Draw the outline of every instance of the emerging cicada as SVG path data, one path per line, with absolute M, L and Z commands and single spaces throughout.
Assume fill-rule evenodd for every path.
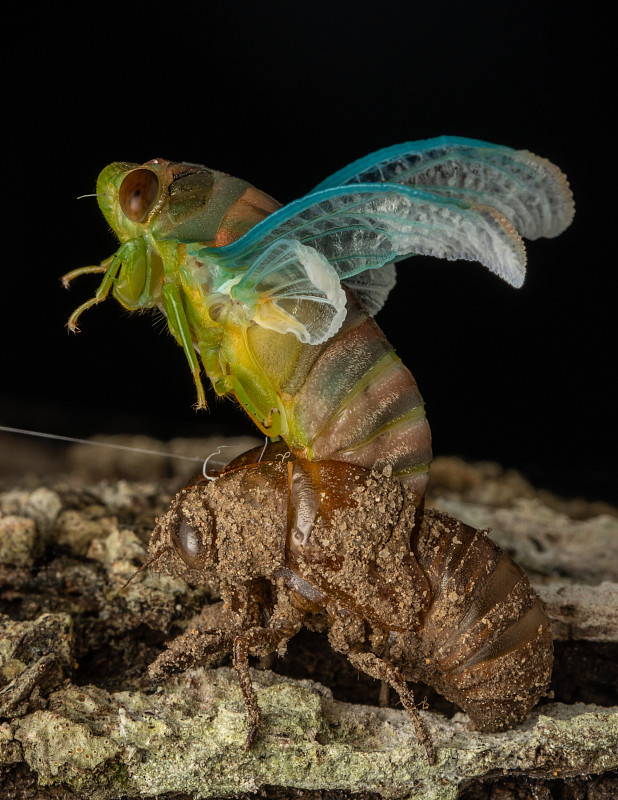
M 100 265 L 78 269 L 64 276 L 65 284 L 81 273 L 105 273 L 96 295 L 73 312 L 68 327 L 75 331 L 81 311 L 105 299 L 110 290 L 126 309 L 158 308 L 166 314 L 169 328 L 186 354 L 197 390 L 199 408 L 206 405 L 197 354 L 218 395 L 234 395 L 262 432 L 273 438 L 280 436 L 299 456 L 312 461 L 333 459 L 371 468 L 392 467 L 394 474 L 422 495 L 431 458 L 430 434 L 417 384 L 373 320 L 395 282 L 394 262 L 416 253 L 451 259 L 477 260 L 516 287 L 523 283 L 526 256 L 520 235 L 532 239 L 559 235 L 573 219 L 573 203 L 565 177 L 552 163 L 524 151 L 456 137 L 444 137 L 386 148 L 355 162 L 326 179 L 310 193 L 285 207 L 244 181 L 199 165 L 155 159 L 144 164 L 114 163 L 102 170 L 97 183 L 98 205 L 121 242 L 117 252 Z
M 150 543 L 151 563 L 159 571 L 218 588 L 224 603 L 208 607 L 203 620 L 174 641 L 150 668 L 154 679 L 199 664 L 213 665 L 232 652 L 249 717 L 248 748 L 258 732 L 261 716 L 248 668 L 248 656 L 284 652 L 287 642 L 306 623 L 326 625 L 332 648 L 345 654 L 357 668 L 393 686 L 414 723 L 419 743 L 424 746 L 432 763 L 436 753 L 406 680 L 422 680 L 467 711 L 474 726 L 483 731 L 498 731 L 512 727 L 523 720 L 548 688 L 553 660 L 551 630 L 541 603 L 521 569 L 484 534 L 440 512 L 418 509 L 415 493 L 399 481 L 338 461 L 283 460 L 275 445 L 258 464 L 247 457 L 213 481 L 203 480 L 180 492 L 153 532 Z

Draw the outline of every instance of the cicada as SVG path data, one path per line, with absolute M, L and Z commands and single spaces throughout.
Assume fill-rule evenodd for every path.
M 382 149 L 336 172 L 303 197 L 284 206 L 245 181 L 196 164 L 155 159 L 144 164 L 113 163 L 100 172 L 96 192 L 100 208 L 120 241 L 118 251 L 99 265 L 77 269 L 64 276 L 65 285 L 81 274 L 104 273 L 96 295 L 70 316 L 69 329 L 76 330 L 80 314 L 112 293 L 127 310 L 157 308 L 166 315 L 169 329 L 183 349 L 195 381 L 198 408 L 207 406 L 200 373 L 203 368 L 218 395 L 233 396 L 266 436 L 283 439 L 299 457 L 312 461 L 334 459 L 367 468 L 388 468 L 422 496 L 431 458 L 431 437 L 417 383 L 373 320 L 395 283 L 395 262 L 414 254 L 478 261 L 517 288 L 524 281 L 525 253 L 522 238 L 555 237 L 570 224 L 574 204 L 565 177 L 553 164 L 528 152 L 459 137 L 441 137 Z
M 280 444 L 264 452 L 247 453 L 214 480 L 199 480 L 176 496 L 168 512 L 158 520 L 150 541 L 151 566 L 158 571 L 217 588 L 224 602 L 206 608 L 202 618 L 176 639 L 149 669 L 155 680 L 196 665 L 214 665 L 231 652 L 249 716 L 248 748 L 260 729 L 261 714 L 248 667 L 248 656 L 284 652 L 289 640 L 306 624 L 327 630 L 332 649 L 345 654 L 355 667 L 395 688 L 433 764 L 436 751 L 415 705 L 407 680 L 424 681 L 467 712 L 477 730 L 501 731 L 521 723 L 548 688 L 553 662 L 552 635 L 542 604 L 522 570 L 485 534 L 447 515 L 416 507 L 416 494 L 401 482 L 339 461 L 312 462 L 291 457 L 284 461 Z

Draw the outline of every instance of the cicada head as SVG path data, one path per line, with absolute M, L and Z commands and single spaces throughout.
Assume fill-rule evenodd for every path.
M 148 236 L 159 231 L 169 234 L 205 207 L 211 199 L 216 173 L 203 167 L 159 159 L 154 159 L 142 165 L 124 162 L 114 162 L 103 169 L 97 180 L 97 196 L 101 211 L 121 242 Z
M 115 162 L 104 168 L 99 175 L 97 180 L 96 193 L 99 206 L 105 218 L 118 237 L 123 242 L 141 235 L 140 225 L 147 219 L 149 208 L 154 204 L 159 193 L 159 182 L 155 172 L 141 168 L 139 164 L 124 162 Z M 122 200 L 120 190 L 123 185 Z
M 129 310 L 157 307 L 163 309 L 162 287 L 167 282 L 176 282 L 180 264 L 190 264 L 184 249 L 188 245 L 219 247 L 233 242 L 280 206 L 274 199 L 244 181 L 193 163 L 154 159 L 146 163 L 114 162 L 103 169 L 98 178 L 96 194 L 101 211 L 121 243 L 116 253 L 98 266 L 79 268 L 62 277 L 64 285 L 80 275 L 95 273 L 105 273 L 95 297 L 78 308 L 69 320 L 69 329 L 76 330 L 78 318 L 83 311 L 105 299 L 111 290 L 118 301 Z
M 205 488 L 203 484 L 198 484 L 182 491 L 177 495 L 168 512 L 158 520 L 150 541 L 150 553 L 154 570 L 173 575 L 197 582 L 212 581 L 217 565 L 217 555 L 215 545 L 215 528 L 213 515 L 205 501 Z

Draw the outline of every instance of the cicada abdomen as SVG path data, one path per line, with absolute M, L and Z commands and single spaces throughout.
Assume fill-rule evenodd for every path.
M 424 404 L 413 375 L 404 365 L 379 327 L 351 292 L 347 289 L 346 316 L 340 329 L 324 343 L 315 345 L 302 343 L 290 335 L 284 336 L 254 325 L 247 332 L 247 345 L 253 361 L 263 365 L 263 382 L 275 387 L 282 414 L 282 436 L 300 457 L 313 461 L 332 459 L 368 468 L 382 469 L 390 464 L 395 476 L 409 485 L 421 497 L 425 490 L 431 458 L 431 434 L 425 415 Z
M 411 548 L 430 585 L 430 602 L 422 613 L 417 644 L 403 643 L 397 661 L 407 678 L 425 681 L 467 712 L 476 728 L 485 731 L 497 731 L 510 728 L 524 719 L 549 686 L 553 661 L 552 635 L 548 619 L 538 596 L 520 567 L 485 534 L 453 518 L 427 509 L 417 537 L 412 537 Z M 395 659 L 397 647 L 390 653 Z

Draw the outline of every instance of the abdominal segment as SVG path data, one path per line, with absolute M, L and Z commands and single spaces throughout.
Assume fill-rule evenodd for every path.
M 491 732 L 509 728 L 526 718 L 530 710 L 547 690 L 550 681 L 553 659 L 552 637 L 548 619 L 539 599 L 523 571 L 482 532 L 434 511 L 427 511 L 418 535 L 413 541 L 413 550 L 431 585 L 431 603 L 423 614 L 420 638 L 414 644 L 401 642 L 403 666 L 408 677 L 425 681 L 466 711 L 477 729 Z
M 425 415 L 424 404 L 413 375 L 403 364 L 378 326 L 352 295 L 348 293 L 347 316 L 340 330 L 323 345 L 300 344 L 292 335 L 278 349 L 278 358 L 267 357 L 268 335 L 253 328 L 250 338 L 256 362 L 260 363 L 286 410 L 286 442 L 310 461 L 336 460 L 380 471 L 390 465 L 395 476 L 410 486 L 420 496 L 424 495 L 431 458 L 431 434 Z

